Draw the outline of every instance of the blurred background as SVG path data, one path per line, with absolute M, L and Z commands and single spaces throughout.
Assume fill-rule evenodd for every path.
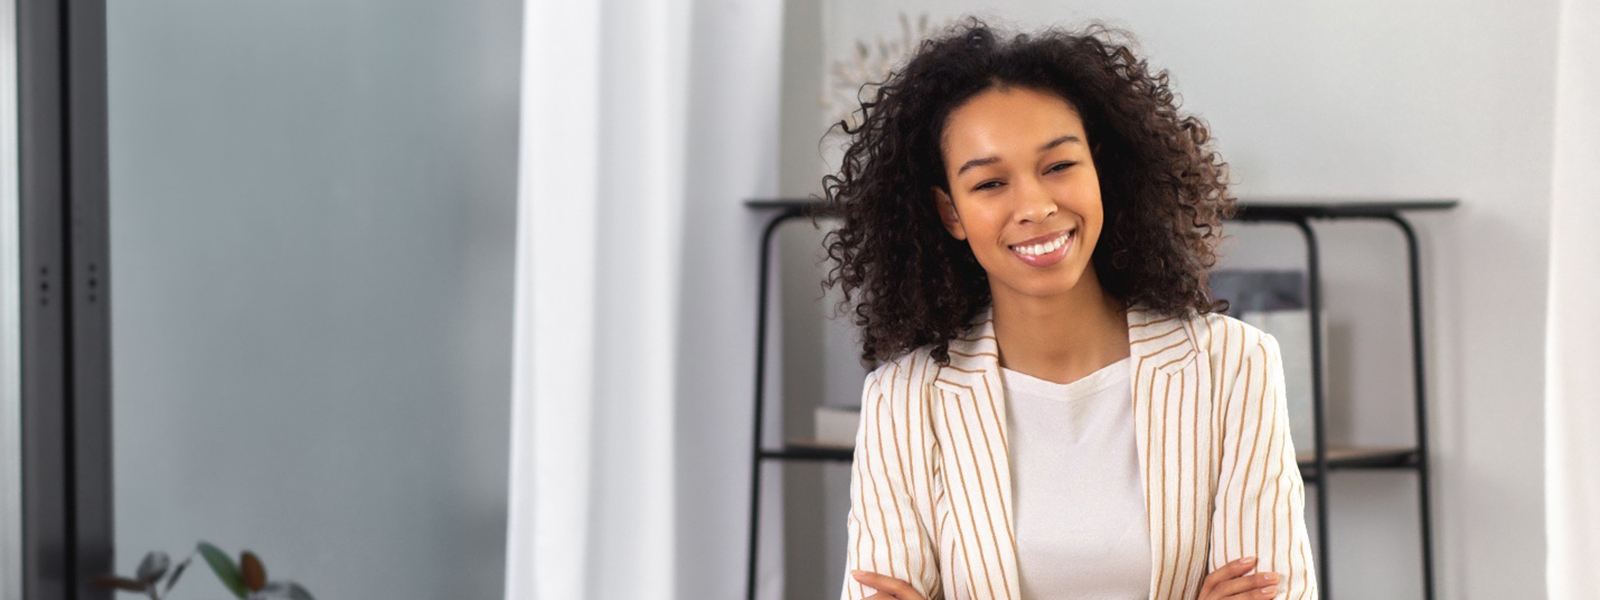
M 260 556 L 272 581 L 295 581 L 319 598 L 743 598 L 752 564 L 757 598 L 837 598 L 842 583 L 850 463 L 836 459 L 853 432 L 863 373 L 851 330 L 820 285 L 825 221 L 783 220 L 763 255 L 763 230 L 789 206 L 815 197 L 844 140 L 824 133 L 916 41 L 969 14 L 1020 31 L 1101 21 L 1130 31 L 1153 66 L 1169 70 L 1185 109 L 1207 120 L 1243 200 L 1264 205 L 1453 200 L 1454 209 L 1407 214 L 1420 240 L 1434 598 L 1588 598 L 1583 568 L 1600 562 L 1600 448 L 1585 435 L 1600 425 L 1600 320 L 1593 313 L 1600 243 L 1584 227 L 1599 220 L 1600 2 L 1577 0 L 1337 3 L 971 0 L 532 0 L 153 0 L 110 2 L 0 0 L 0 600 L 112 597 L 92 576 L 136 573 L 151 550 L 182 562 L 205 540 L 237 561 L 243 549 Z M 1330 447 L 1414 447 L 1417 428 L 1405 240 L 1390 223 L 1319 222 L 1326 443 Z M 1424 598 L 1418 475 L 1414 470 L 1340 471 L 1327 480 L 1329 524 L 1329 598 Z M 1297 448 L 1311 425 L 1305 240 L 1292 226 L 1229 222 L 1220 280 L 1282 287 L 1288 304 L 1256 303 L 1255 321 L 1284 340 Z M 219 598 L 231 590 L 197 557 L 169 599 Z M 787 444 L 835 459 L 753 461 L 755 448 Z

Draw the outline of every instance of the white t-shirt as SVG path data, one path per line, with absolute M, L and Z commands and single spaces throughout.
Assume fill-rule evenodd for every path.
M 1002 368 L 1002 381 L 1007 401 L 1014 486 L 1016 541 L 1023 600 L 1127 600 L 1148 598 L 1152 560 L 1143 486 L 1135 444 L 1131 397 L 1130 360 L 1125 358 L 1071 383 L 1059 384 Z

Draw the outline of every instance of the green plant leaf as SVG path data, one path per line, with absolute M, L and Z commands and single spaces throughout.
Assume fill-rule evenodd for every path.
M 315 600 L 313 596 L 303 587 L 292 581 L 275 581 L 267 584 L 261 591 L 262 595 L 269 598 L 287 598 L 291 600 Z
M 182 575 L 193 558 L 193 554 L 189 555 L 172 570 L 171 575 L 163 591 L 163 595 L 169 592 Z
M 141 581 L 148 583 L 157 581 L 165 574 L 170 565 L 170 558 L 165 552 L 153 551 L 145 556 L 137 569 L 136 578 Z
M 244 600 L 248 595 L 239 569 L 229 557 L 213 545 L 203 541 L 198 544 L 197 549 L 222 582 L 237 598 Z

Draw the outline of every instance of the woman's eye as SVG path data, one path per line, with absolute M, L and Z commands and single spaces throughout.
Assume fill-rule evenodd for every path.
M 1003 185 L 999 180 L 990 180 L 981 183 L 972 189 L 975 191 L 993 189 Z
M 1047 173 L 1057 172 L 1074 165 L 1077 163 L 1071 162 L 1063 162 L 1052 165 L 1047 169 Z

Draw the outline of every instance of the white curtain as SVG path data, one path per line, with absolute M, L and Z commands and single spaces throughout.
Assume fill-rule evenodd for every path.
M 15 1 L 0 0 L 0 600 L 22 600 L 22 555 L 21 435 L 20 336 L 21 293 L 17 282 L 21 281 L 17 98 L 17 38 Z
M 507 599 L 659 598 L 674 590 L 674 372 L 687 96 L 689 12 L 685 3 L 645 0 L 566 1 L 525 1 L 524 28 L 512 433 L 506 589 Z
M 1600 564 L 1600 368 L 1600 268 L 1600 236 L 1593 231 L 1600 222 L 1600 115 L 1595 112 L 1600 100 L 1600 10 L 1597 0 L 1563 0 L 1561 5 L 1557 77 L 1549 308 L 1546 430 L 1548 566 L 1550 599 L 1575 600 L 1594 597 L 1593 569 Z

